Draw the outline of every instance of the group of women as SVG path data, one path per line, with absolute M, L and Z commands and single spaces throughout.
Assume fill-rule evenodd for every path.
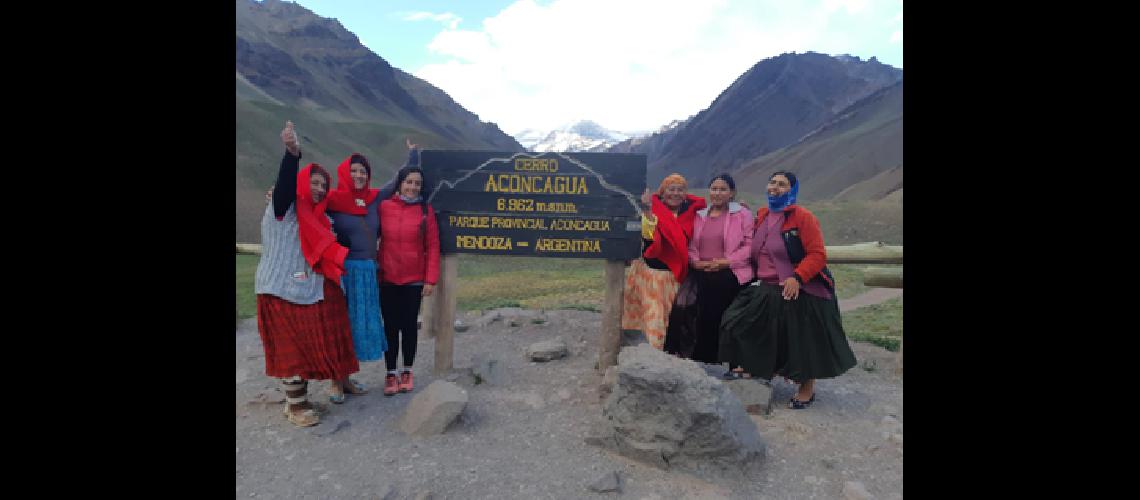
M 360 362 L 377 361 L 383 353 L 387 370 L 383 391 L 388 396 L 412 390 L 417 338 L 417 316 L 423 297 L 431 295 L 439 277 L 439 234 L 423 170 L 418 165 L 418 149 L 409 141 L 409 160 L 392 181 L 378 189 L 370 187 L 372 169 L 366 157 L 354 152 L 338 166 L 337 188 L 330 190 L 330 175 L 316 162 L 299 169 L 301 153 L 291 121 L 280 134 L 286 149 L 261 225 L 263 253 L 255 275 L 258 327 L 263 342 L 267 375 L 281 379 L 286 395 L 285 417 L 296 426 L 315 426 L 326 409 L 307 400 L 308 380 L 329 380 L 329 401 L 343 404 L 346 394 L 363 395 L 368 390 L 349 376 L 359 371 Z M 747 206 L 735 201 L 736 185 L 730 174 L 720 174 L 710 181 L 708 200 L 688 194 L 687 182 L 679 173 L 665 177 L 655 195 L 645 191 L 642 224 L 643 252 L 627 273 L 622 329 L 642 331 L 653 347 L 694 361 L 729 364 L 728 377 L 784 377 L 800 385 L 789 406 L 801 410 L 815 401 L 814 380 L 838 376 L 856 364 L 844 333 L 818 220 L 810 211 L 795 204 L 799 183 L 792 172 L 772 173 L 767 188 L 767 204 L 753 215 Z M 403 367 L 397 368 L 399 353 L 403 352 Z
M 329 380 L 329 401 L 343 404 L 346 394 L 363 395 L 368 390 L 349 376 L 359 371 L 361 361 L 377 361 L 383 353 L 387 369 L 383 391 L 388 396 L 414 390 L 413 369 L 417 338 L 417 316 L 423 296 L 431 295 L 439 276 L 439 242 L 434 213 L 426 201 L 428 188 L 415 145 L 409 142 L 409 161 L 388 184 L 378 189 L 369 187 L 372 171 L 366 157 L 354 152 L 339 165 L 336 189 L 330 190 L 330 175 L 316 162 L 299 169 L 301 152 L 291 121 L 280 134 L 286 149 L 269 202 L 261 222 L 262 254 L 255 276 L 258 326 L 264 349 L 267 375 L 281 379 L 286 395 L 285 417 L 293 424 L 304 427 L 318 424 L 325 407 L 307 400 L 308 380 Z M 398 353 L 403 352 L 403 366 L 397 370 Z
M 839 376 L 857 363 L 843 331 L 833 279 L 826 265 L 826 252 L 818 220 L 810 211 L 796 204 L 799 182 L 793 173 L 782 171 L 771 174 L 767 187 L 767 206 L 758 209 L 754 218 L 747 206 L 735 201 L 736 187 L 732 176 L 722 173 L 710 181 L 708 201 L 689 194 L 686 180 L 679 173 L 667 176 L 655 194 L 645 193 L 641 200 L 648 213 L 642 216 L 643 257 L 633 262 L 627 274 L 622 329 L 641 331 L 652 346 L 678 356 L 708 363 L 728 363 L 727 378 L 754 377 L 769 379 L 779 375 L 800 385 L 788 404 L 791 409 L 805 409 L 816 400 L 814 380 Z

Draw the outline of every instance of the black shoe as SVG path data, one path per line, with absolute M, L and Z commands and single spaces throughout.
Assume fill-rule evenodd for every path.
M 798 410 L 802 409 L 806 409 L 809 405 L 815 401 L 816 395 L 813 393 L 811 397 L 808 401 L 799 401 L 793 396 L 789 403 L 789 408 Z

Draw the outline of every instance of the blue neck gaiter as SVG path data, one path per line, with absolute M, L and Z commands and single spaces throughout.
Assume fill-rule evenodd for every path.
M 769 209 L 773 212 L 779 212 L 796 203 L 796 199 L 798 191 L 798 181 L 788 192 L 778 196 L 767 195 Z

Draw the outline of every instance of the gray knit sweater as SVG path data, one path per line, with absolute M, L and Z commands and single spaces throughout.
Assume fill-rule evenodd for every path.
M 295 210 L 295 203 L 290 205 L 282 220 L 276 220 L 272 203 L 267 206 L 261 223 L 262 254 L 255 274 L 255 293 L 260 294 L 271 294 L 292 303 L 305 305 L 315 303 L 323 299 L 323 276 L 314 272 L 305 260 L 301 248 L 298 223 Z

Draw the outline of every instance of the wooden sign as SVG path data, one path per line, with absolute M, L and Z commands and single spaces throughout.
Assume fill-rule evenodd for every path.
M 637 258 L 641 251 L 639 199 L 645 187 L 646 156 L 637 154 L 595 153 L 529 153 L 425 150 L 421 154 L 421 163 L 432 191 L 428 200 L 436 211 L 442 252 L 629 260 Z

